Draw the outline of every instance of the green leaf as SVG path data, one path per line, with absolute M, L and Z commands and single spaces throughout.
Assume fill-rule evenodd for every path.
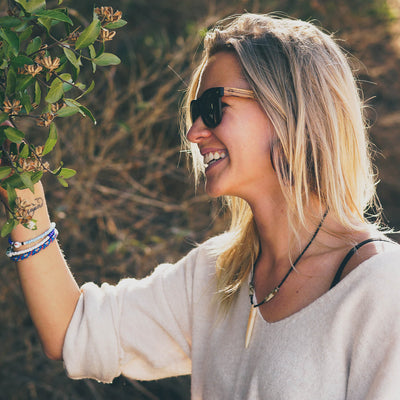
M 93 80 L 87 90 L 78 97 L 75 99 L 77 100 L 81 98 L 89 93 L 94 89 L 95 85 L 95 84 L 94 80 Z
M 99 57 L 105 52 L 105 42 L 103 41 L 102 40 L 101 45 L 97 53 L 94 58 Z
M 65 54 L 67 58 L 73 66 L 77 69 L 79 69 L 80 65 L 80 61 L 79 60 L 76 56 L 74 52 L 70 49 L 65 47 L 63 47 L 64 54 Z
M 72 177 L 76 174 L 76 171 L 72 169 L 66 168 L 62 168 L 58 176 L 65 179 L 68 179 Z
M 45 98 L 45 100 L 49 103 L 54 103 L 61 99 L 64 93 L 62 81 L 60 79 L 56 78 L 50 85 L 50 89 Z
M 8 66 L 9 65 L 7 59 L 4 58 L 1 63 L 0 68 L 2 70 L 6 69 Z
M 36 171 L 31 174 L 31 179 L 33 183 L 34 184 L 38 182 L 39 182 L 43 175 L 43 171 Z
M 96 51 L 93 45 L 89 45 L 89 50 L 90 56 L 92 59 L 96 57 Z
M 5 183 L 7 186 L 7 187 L 9 186 L 13 188 L 19 189 L 23 189 L 24 188 L 24 184 L 21 179 L 19 174 L 14 174 L 4 180 L 2 187 Z
M 0 167 L 0 179 L 4 179 L 4 178 L 8 177 L 12 170 L 10 167 L 4 166 L 2 167 Z
M 120 58 L 115 55 L 111 53 L 103 53 L 103 54 L 93 60 L 93 62 L 100 66 L 116 65 L 120 64 L 121 61 Z
M 0 35 L 8 44 L 14 56 L 17 56 L 19 52 L 20 46 L 20 42 L 19 38 L 16 33 L 13 32 L 7 29 L 2 29 L 1 27 L 0 31 Z
M 111 22 L 105 25 L 104 28 L 109 29 L 117 29 L 122 27 L 126 25 L 127 23 L 127 21 L 121 19 L 115 22 Z
M 73 25 L 73 23 L 69 16 L 67 15 L 63 12 L 59 10 L 42 10 L 34 13 L 35 16 L 48 18 L 50 19 L 68 23 L 68 24 Z
M 7 192 L 8 202 L 11 208 L 12 208 L 15 206 L 15 202 L 17 198 L 17 196 L 15 188 L 9 184 L 7 184 L 6 187 Z
M 45 96 L 45 101 L 49 103 L 54 103 L 58 101 L 63 95 L 64 94 L 63 87 L 63 83 L 60 79 L 56 78 L 55 78 L 51 84 L 49 91 L 46 97 Z
M 68 117 L 80 112 L 79 108 L 75 106 L 65 106 L 56 112 L 57 117 Z
M 40 37 L 38 36 L 31 40 L 27 47 L 26 54 L 30 55 L 38 51 L 40 48 L 42 44 L 42 41 Z
M 29 75 L 21 75 L 17 77 L 16 90 L 18 91 L 22 91 L 24 90 L 32 84 L 35 80 L 36 79 Z
M 45 98 L 46 102 L 50 103 L 54 103 L 56 102 L 63 96 L 65 89 L 69 89 L 67 88 L 64 88 L 64 83 L 61 79 L 66 80 L 64 81 L 72 82 L 72 80 L 71 75 L 66 73 L 67 74 L 61 74 L 59 79 L 58 77 L 54 79 L 50 86 L 50 89 Z M 69 85 L 68 86 L 70 90 L 71 87 L 73 86 Z
M 33 194 L 34 191 L 34 185 L 31 178 L 31 174 L 27 172 L 23 172 L 20 174 L 20 178 L 23 183 L 25 187 L 30 189 Z
M 57 176 L 57 178 L 60 183 L 63 187 L 67 187 L 69 186 L 66 180 L 63 178 L 59 176 Z
M 31 230 L 37 230 L 37 220 L 33 219 L 31 219 L 27 222 L 22 224 L 22 226 L 23 226 L 28 229 Z
M 18 147 L 16 143 L 10 143 L 9 149 L 9 153 L 14 155 L 18 155 L 19 151 L 18 153 Z
M 90 110 L 84 106 L 79 106 L 80 110 L 84 113 L 84 115 L 89 117 L 92 121 L 95 126 L 97 124 L 97 122 Z
M 3 27 L 10 28 L 18 26 L 21 24 L 21 21 L 17 18 L 9 16 L 3 16 L 5 17 L 0 17 L 0 26 Z
M 16 86 L 16 82 L 17 76 L 15 71 L 14 68 L 10 68 L 8 71 L 7 76 L 7 80 L 6 93 L 5 91 L 6 96 L 10 96 L 10 95 L 14 94 Z
M 80 111 L 79 111 L 82 115 L 87 116 L 91 119 L 94 124 L 96 124 L 97 123 L 93 115 L 90 111 L 90 110 L 75 100 L 73 99 L 68 99 L 65 99 L 65 103 L 69 106 L 74 106 L 78 107 Z
M 27 158 L 29 155 L 29 146 L 27 144 L 23 143 L 22 143 L 19 148 L 19 157 L 22 158 Z
M 23 55 L 18 55 L 20 56 L 15 57 L 11 62 L 12 65 L 16 67 L 22 67 L 27 64 L 27 65 L 31 65 L 34 64 L 34 63 L 32 59 L 28 57 Z
M 13 31 L 17 33 L 21 33 L 20 38 L 20 42 L 27 39 L 31 34 L 33 29 L 31 25 L 30 27 L 28 24 L 29 19 L 26 20 L 21 22 L 21 24 L 13 29 Z
M 81 89 L 81 90 L 85 90 L 86 86 L 85 84 L 80 82 L 76 82 L 75 85 L 77 87 Z
M 36 80 L 35 85 L 35 94 L 34 103 L 38 106 L 40 104 L 41 100 L 41 89 L 39 84 Z
M 28 114 L 29 114 L 32 108 L 32 101 L 29 94 L 26 92 L 25 91 L 21 97 L 21 102 L 25 109 L 27 115 Z
M 50 31 L 52 24 L 52 20 L 49 18 L 44 17 L 40 17 L 39 19 L 38 17 L 38 22 L 44 27 L 46 28 L 47 32 L 51 32 Z
M 65 93 L 72 89 L 73 87 L 74 86 L 68 83 L 64 82 L 63 83 L 63 87 L 64 93 Z M 78 87 L 81 85 L 78 84 L 74 84 Z M 72 83 L 72 78 L 70 80 Z
M 19 36 L 20 43 L 21 43 L 31 37 L 33 29 L 32 25 L 27 27 L 23 27 L 25 28 L 23 30 Z M 17 28 L 17 30 L 19 29 L 21 28 Z
M 4 130 L 4 133 L 8 140 L 9 139 L 11 142 L 16 143 L 21 143 L 21 142 L 25 135 L 24 134 L 24 133 L 13 127 L 11 127 L 7 126 Z
M 8 114 L 4 112 L 0 112 L 0 124 L 1 124 L 6 121 L 9 117 L 9 115 Z
M 87 47 L 92 44 L 96 40 L 100 33 L 101 28 L 101 24 L 99 20 L 97 18 L 92 21 L 92 22 L 79 36 L 76 42 L 75 46 L 76 50 L 81 49 Z
M 3 226 L 1 232 L 1 236 L 4 237 L 10 234 L 13 229 L 18 225 L 18 221 L 15 219 L 14 218 L 10 218 Z
M 54 123 L 51 123 L 49 129 L 49 135 L 45 143 L 42 155 L 43 156 L 49 153 L 54 147 L 57 142 L 57 138 L 58 139 L 56 127 Z
M 96 51 L 93 45 L 90 45 L 89 48 L 90 56 L 92 60 L 92 69 L 94 74 L 96 71 L 97 66 L 96 65 L 93 61 L 94 58 L 96 58 Z
M 29 13 L 33 13 L 38 10 L 43 9 L 46 7 L 46 1 L 44 0 L 14 0 L 23 7 L 25 11 Z

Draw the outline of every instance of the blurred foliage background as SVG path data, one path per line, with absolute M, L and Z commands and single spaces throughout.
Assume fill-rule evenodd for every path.
M 357 74 L 369 105 L 367 115 L 371 125 L 371 138 L 377 150 L 376 163 L 381 181 L 378 190 L 389 226 L 400 229 L 400 172 L 398 164 L 400 153 L 400 23 L 400 5 L 398 0 L 172 0 L 120 0 L 116 5 L 106 1 L 88 2 L 65 0 L 63 4 L 86 27 L 94 6 L 112 6 L 119 9 L 129 24 L 120 30 L 110 47 L 123 60 L 121 65 L 101 71 L 102 76 L 87 102 L 99 122 L 96 126 L 78 116 L 57 123 L 60 142 L 52 157 L 55 164 L 62 157 L 66 167 L 77 169 L 79 174 L 70 181 L 70 188 L 66 189 L 50 179 L 45 179 L 50 212 L 60 231 L 60 241 L 71 268 L 79 284 L 89 280 L 98 283 L 104 281 L 115 282 L 126 276 L 144 277 L 161 261 L 177 261 L 192 245 L 224 229 L 225 222 L 218 203 L 210 201 L 200 187 L 196 192 L 186 168 L 185 156 L 180 153 L 178 111 L 186 85 L 201 53 L 201 40 L 206 30 L 218 20 L 233 13 L 252 12 L 283 12 L 291 16 L 314 21 L 328 30 L 335 32 L 343 47 L 361 61 Z M 188 377 L 173 378 L 155 382 L 135 382 L 120 376 L 109 386 L 91 380 L 73 381 L 66 377 L 62 364 L 47 360 L 42 353 L 34 328 L 25 307 L 16 272 L 3 254 L 0 261 L 0 399 L 175 399 L 190 399 L 190 381 Z M 4 16 L 7 2 L 0 0 L 0 14 Z M 3 238 L 1 244 L 4 255 L 7 244 Z M 31 132 L 34 141 L 35 128 Z

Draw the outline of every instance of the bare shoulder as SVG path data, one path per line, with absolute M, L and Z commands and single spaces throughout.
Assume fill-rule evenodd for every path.
M 370 260 L 379 262 L 386 258 L 393 261 L 393 265 L 397 261 L 400 265 L 400 245 L 394 241 L 390 241 L 390 239 L 384 237 L 383 240 L 375 240 L 367 243 L 363 245 L 352 254 L 344 268 L 342 273 L 341 278 L 342 279 L 352 271 L 362 264 Z M 380 255 L 382 257 L 375 257 Z

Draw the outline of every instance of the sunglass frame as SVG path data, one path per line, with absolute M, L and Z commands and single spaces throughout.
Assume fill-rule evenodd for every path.
M 210 128 L 214 128 L 219 125 L 222 119 L 222 115 L 221 98 L 225 96 L 238 97 L 243 98 L 254 99 L 256 98 L 255 94 L 252 90 L 228 87 L 215 87 L 205 90 L 199 98 L 191 101 L 190 106 L 190 112 L 192 124 L 201 116 L 202 119 L 205 125 Z M 207 103 L 205 103 L 206 99 L 212 99 Z

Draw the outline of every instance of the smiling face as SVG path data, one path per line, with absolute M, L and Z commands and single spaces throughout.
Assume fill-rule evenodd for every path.
M 187 135 L 188 140 L 197 144 L 206 164 L 206 189 L 208 194 L 213 197 L 228 195 L 241 197 L 250 203 L 263 196 L 270 195 L 280 189 L 278 181 L 270 160 L 270 150 L 273 137 L 273 129 L 270 121 L 258 102 L 252 99 L 229 96 L 224 96 L 221 100 L 223 107 L 223 116 L 220 124 L 214 128 L 208 128 L 200 116 L 194 122 Z M 227 87 L 250 90 L 249 86 L 242 74 L 240 65 L 234 53 L 221 52 L 212 56 L 208 61 L 202 76 L 198 93 L 198 98 L 205 90 L 215 87 Z

